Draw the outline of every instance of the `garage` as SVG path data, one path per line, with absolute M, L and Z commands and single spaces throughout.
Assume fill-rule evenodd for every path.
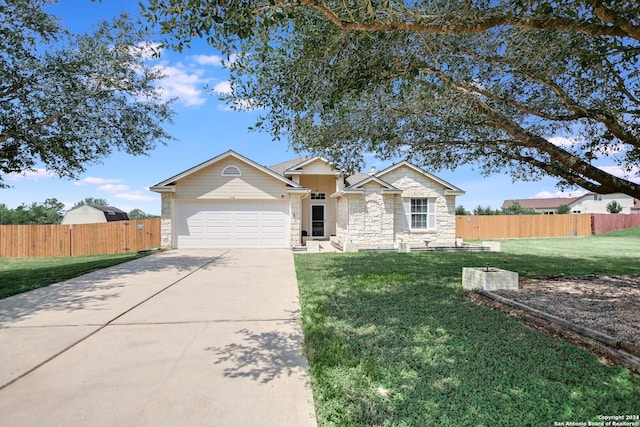
M 290 248 L 289 235 L 289 201 L 224 201 L 176 201 L 175 212 L 175 246 L 180 248 Z

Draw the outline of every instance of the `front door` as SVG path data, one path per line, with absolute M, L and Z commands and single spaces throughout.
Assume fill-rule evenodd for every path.
M 311 231 L 312 229 L 311 237 L 325 237 L 325 205 L 311 205 Z

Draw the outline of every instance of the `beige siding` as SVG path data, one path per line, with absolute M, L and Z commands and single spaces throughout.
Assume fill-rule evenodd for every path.
M 182 199 L 219 199 L 262 200 L 284 199 L 288 197 L 285 183 L 247 164 L 234 159 L 226 159 L 184 178 L 177 183 L 175 198 Z M 231 165 L 238 166 L 243 176 L 237 177 L 221 176 L 223 169 Z
M 607 210 L 607 205 L 615 200 L 624 208 L 620 213 L 627 214 L 632 213 L 631 208 L 633 208 L 635 203 L 635 199 L 627 195 L 620 193 L 611 193 L 613 194 L 595 195 L 589 194 L 585 195 L 574 204 L 571 205 L 571 209 L 573 213 L 601 213 L 605 214 L 609 213 Z M 596 200 L 597 198 L 601 200 Z
M 307 231 L 308 236 L 311 237 L 311 205 L 325 205 L 325 238 L 336 234 L 336 203 L 335 199 L 330 197 L 336 190 L 336 177 L 333 175 L 302 175 L 300 184 L 309 189 L 313 192 L 317 189 L 320 193 L 325 193 L 326 197 L 325 200 L 311 200 L 309 195 L 302 200 L 302 230 Z
M 302 168 L 304 176 L 309 174 L 313 175 L 317 174 L 319 175 L 330 174 L 334 174 L 335 171 L 326 163 L 323 161 L 318 159 L 306 165 Z

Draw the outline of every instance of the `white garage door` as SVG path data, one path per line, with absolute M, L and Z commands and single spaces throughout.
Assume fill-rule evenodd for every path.
M 240 201 L 188 202 L 176 202 L 175 227 L 177 248 L 286 248 L 290 247 L 289 238 L 289 206 L 287 201 L 244 202 Z

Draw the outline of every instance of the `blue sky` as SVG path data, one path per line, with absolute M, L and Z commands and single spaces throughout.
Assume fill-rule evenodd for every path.
M 97 165 L 90 165 L 78 180 L 60 179 L 42 169 L 24 174 L 13 174 L 4 178 L 14 188 L 0 189 L 0 201 L 13 209 L 23 203 L 40 202 L 53 197 L 70 207 L 86 197 L 103 198 L 126 212 L 136 207 L 148 213 L 160 214 L 160 196 L 149 191 L 148 187 L 232 148 L 262 165 L 271 165 L 297 156 L 289 149 L 287 141 L 272 141 L 271 136 L 265 133 L 250 132 L 246 129 L 255 123 L 258 112 L 234 112 L 211 91 L 205 91 L 205 86 L 223 91 L 228 88 L 228 72 L 220 64 L 221 54 L 203 43 L 196 43 L 188 50 L 178 53 L 166 50 L 152 65 L 163 68 L 168 77 L 162 84 L 167 96 L 179 98 L 174 105 L 176 112 L 174 123 L 165 128 L 176 139 L 165 146 L 159 146 L 147 156 L 133 157 L 117 151 Z M 446 170 L 433 173 L 466 191 L 466 195 L 458 198 L 457 204 L 470 210 L 479 205 L 499 208 L 505 199 L 561 196 L 552 178 L 536 182 L 512 182 L 508 175 L 500 174 L 484 177 L 469 166 L 454 171 Z M 137 15 L 138 0 L 104 0 L 98 3 L 87 0 L 62 0 L 48 11 L 59 16 L 66 26 L 75 31 L 84 31 L 91 23 L 115 15 L 124 9 Z M 369 157 L 365 171 L 374 166 L 380 170 L 391 163 Z M 571 196 L 578 196 L 585 191 L 571 191 Z

